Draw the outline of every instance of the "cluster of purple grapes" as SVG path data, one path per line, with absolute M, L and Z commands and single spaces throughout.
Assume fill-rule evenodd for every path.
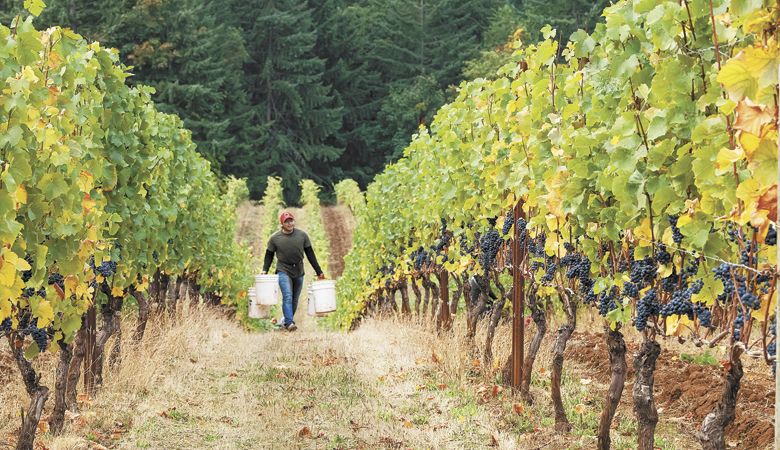
M 757 254 L 758 250 L 757 245 L 755 245 L 751 242 L 747 242 L 744 248 L 741 253 L 741 264 L 746 266 L 753 267 L 757 264 L 758 255 Z
M 623 287 L 623 294 L 629 297 L 634 298 L 638 298 L 639 296 L 639 291 L 638 286 L 634 283 L 630 282 L 626 282 Z
M 694 312 L 694 307 L 691 301 L 692 295 L 699 293 L 703 287 L 703 281 L 697 279 L 697 281 L 683 289 L 675 290 L 672 294 L 671 300 L 662 307 L 659 312 L 662 317 L 667 317 L 673 315 L 687 315 L 692 321 Z
M 54 273 L 49 275 L 48 280 L 48 284 L 51 285 L 56 285 L 60 287 L 60 288 L 64 290 L 64 279 L 62 275 L 58 273 Z
M 636 329 L 639 331 L 643 331 L 647 325 L 647 321 L 649 317 L 658 315 L 660 311 L 660 306 L 657 299 L 657 291 L 653 288 L 646 292 L 644 296 L 639 301 L 637 304 L 637 313 L 634 324 Z
M 713 328 L 711 321 L 711 310 L 701 303 L 696 303 L 694 311 L 701 325 L 707 328 Z
M 110 278 L 116 271 L 117 265 L 116 261 L 103 261 L 95 270 L 106 279 Z
M 672 262 L 672 257 L 670 253 L 666 249 L 665 245 L 661 244 L 658 251 L 657 251 L 655 256 L 656 260 L 659 264 L 668 264 Z
M 641 287 L 648 283 L 652 283 L 657 274 L 657 266 L 654 260 L 649 257 L 647 257 L 641 260 L 635 261 L 634 260 L 631 266 L 630 278 L 632 283 L 634 283 Z
M 48 346 L 49 338 L 48 332 L 46 330 L 33 326 L 28 329 L 31 335 L 33 340 L 37 345 L 40 351 L 42 352 L 46 350 Z
M 605 316 L 611 311 L 617 308 L 617 302 L 616 302 L 618 291 L 617 287 L 613 287 L 607 291 L 603 291 L 598 295 L 599 305 L 599 313 L 601 316 Z
M 11 318 L 5 318 L 0 324 L 0 336 L 4 336 L 11 332 L 12 330 L 12 322 Z
M 50 326 L 48 329 L 38 328 L 36 319 L 35 325 L 31 322 L 32 316 L 28 309 L 19 315 L 19 321 L 17 327 L 17 331 L 21 337 L 24 337 L 30 335 L 35 343 L 36 343 L 40 351 L 45 351 L 48 347 L 49 340 L 53 334 L 53 330 Z M 0 335 L 4 336 L 12 332 L 12 318 L 5 318 L 0 324 Z
M 743 276 L 737 273 L 732 273 L 733 266 L 727 263 L 723 263 L 713 269 L 714 274 L 716 279 L 720 280 L 724 286 L 724 291 L 716 298 L 720 302 L 726 302 L 730 300 L 735 292 L 735 280 L 737 284 L 744 282 L 745 280 Z
M 500 247 L 503 243 L 503 240 L 497 230 L 491 228 L 480 240 L 480 263 L 484 269 L 488 269 L 494 264 L 497 253 L 498 254 Z
M 529 239 L 528 246 L 528 251 L 532 256 L 542 258 L 546 256 L 545 252 L 546 236 L 544 233 L 540 233 L 533 239 Z
M 527 234 L 526 227 L 527 229 L 527 222 L 524 218 L 519 218 L 516 223 L 516 227 L 519 235 L 519 241 L 521 244 L 525 242 Z
M 557 268 L 554 258 L 548 258 L 547 261 L 545 274 L 541 277 L 541 283 L 548 284 L 552 282 Z
M 739 340 L 741 335 L 741 331 L 745 323 L 744 316 L 741 308 L 737 308 L 738 313 L 736 318 L 734 322 L 734 331 L 733 336 L 735 340 Z
M 673 235 L 672 236 L 673 241 L 677 244 L 681 243 L 683 239 L 683 235 L 682 234 L 677 226 L 678 216 L 669 216 L 668 220 L 672 228 Z
M 23 282 L 26 283 L 32 278 L 32 269 L 30 269 L 22 272 L 21 277 Z M 32 257 L 30 255 L 26 255 L 24 259 L 31 267 L 34 265 Z
M 423 247 L 419 247 L 419 249 L 415 251 L 411 255 L 414 261 L 414 266 L 416 270 L 420 270 L 422 268 L 431 264 L 432 260 L 429 254 L 425 251 Z
M 770 225 L 769 229 L 765 238 L 765 244 L 771 246 L 775 246 L 777 243 L 777 236 L 776 229 L 774 225 Z
M 511 208 L 505 217 L 503 225 L 501 234 L 504 235 L 504 236 L 508 234 L 513 224 L 514 220 L 514 212 Z

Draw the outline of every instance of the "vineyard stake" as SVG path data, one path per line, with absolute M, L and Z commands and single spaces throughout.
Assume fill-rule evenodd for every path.
M 93 303 L 88 310 L 86 316 L 86 337 L 85 342 L 86 350 L 84 360 L 84 386 L 85 392 L 92 396 L 95 383 L 95 375 L 94 358 L 96 339 L 96 308 L 94 302 L 96 299 L 96 295 L 93 299 Z
M 780 376 L 776 375 L 780 372 L 780 360 L 776 352 L 775 359 L 775 378 L 776 382 L 775 401 L 775 448 L 780 448 L 780 420 Z M 776 116 L 778 135 L 778 155 L 780 155 L 780 114 L 778 114 L 776 109 Z M 776 328 L 777 331 L 777 322 L 780 318 L 780 302 L 776 302 L 775 318 Z M 780 261 L 780 245 L 776 245 L 777 257 L 778 257 L 777 261 Z M 776 211 L 780 211 L 780 196 L 776 199 L 777 205 Z M 780 159 L 778 165 L 778 181 L 780 181 Z M 775 223 L 775 228 L 777 229 L 778 216 L 776 212 Z M 780 64 L 778 64 L 778 75 L 780 78 Z M 776 297 L 778 295 L 776 291 L 775 293 Z M 776 186 L 777 190 L 780 186 Z M 780 273 L 776 273 L 777 277 Z M 768 316 L 765 320 L 769 320 Z
M 522 380 L 522 364 L 524 357 L 524 322 L 523 318 L 525 305 L 524 304 L 524 280 L 522 277 L 520 265 L 522 259 L 520 241 L 520 234 L 517 226 L 517 222 L 521 217 L 525 219 L 522 209 L 522 200 L 518 200 L 514 208 L 513 216 L 515 223 L 513 224 L 514 234 L 512 253 L 513 280 L 512 299 L 513 315 L 512 338 L 512 368 L 511 385 L 513 389 L 519 390 Z

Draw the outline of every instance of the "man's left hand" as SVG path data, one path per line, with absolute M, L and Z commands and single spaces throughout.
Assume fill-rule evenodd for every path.
M 326 277 L 324 273 L 322 273 L 317 276 L 318 280 L 322 280 L 326 279 Z

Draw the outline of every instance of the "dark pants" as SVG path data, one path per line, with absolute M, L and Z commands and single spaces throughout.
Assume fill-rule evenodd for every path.
M 284 318 L 283 326 L 288 326 L 294 322 L 294 315 L 297 309 L 299 299 L 304 282 L 304 275 L 296 278 L 290 277 L 286 272 L 277 272 L 279 284 L 283 299 L 282 300 L 282 307 Z

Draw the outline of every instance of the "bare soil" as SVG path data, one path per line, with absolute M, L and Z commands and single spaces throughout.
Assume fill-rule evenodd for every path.
M 687 425 L 682 429 L 693 438 L 699 429 L 704 418 L 714 407 L 720 398 L 724 371 L 722 366 L 703 365 L 681 360 L 678 352 L 662 343 L 662 352 L 657 362 L 655 376 L 655 397 L 658 409 L 663 408 L 659 415 L 675 417 Z M 773 418 L 774 414 L 774 382 L 767 367 L 757 364 L 754 368 L 750 367 L 745 370 L 738 396 L 736 420 L 726 430 L 726 441 L 738 448 L 764 449 L 772 447 L 774 438 Z M 586 368 L 601 382 L 608 382 L 610 376 L 608 356 L 604 334 L 581 332 L 574 335 L 567 350 L 567 356 Z M 636 342 L 627 342 L 628 349 L 627 358 L 628 365 L 627 386 L 623 396 L 623 402 L 631 404 L 630 385 L 634 378 L 633 357 L 639 346 Z
M 330 253 L 329 266 L 332 273 L 328 275 L 334 278 L 340 277 L 344 269 L 344 258 L 351 248 L 352 244 L 352 214 L 346 206 L 340 205 L 339 206 L 323 207 L 321 210 L 322 219 L 330 246 Z

